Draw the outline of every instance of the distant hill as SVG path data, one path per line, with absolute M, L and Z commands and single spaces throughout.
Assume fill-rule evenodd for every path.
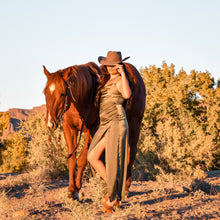
M 7 136 L 8 134 L 16 131 L 19 130 L 19 124 L 21 120 L 26 120 L 28 116 L 33 115 L 37 113 L 47 112 L 46 111 L 46 105 L 40 105 L 42 106 L 35 107 L 29 110 L 27 109 L 20 109 L 14 108 L 10 109 L 7 111 L 10 115 L 10 120 L 9 124 L 7 128 L 3 133 L 2 137 L 0 137 L 2 140 L 7 138 Z

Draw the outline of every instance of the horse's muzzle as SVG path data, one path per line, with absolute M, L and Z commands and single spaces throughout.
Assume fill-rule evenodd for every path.
M 58 128 L 58 123 L 54 122 L 56 121 L 51 121 L 47 120 L 46 125 L 49 130 L 52 131 L 56 130 L 57 126 Z
M 56 123 L 51 123 L 49 126 L 47 123 L 47 129 L 48 127 L 49 131 L 53 131 L 58 127 L 54 124 Z

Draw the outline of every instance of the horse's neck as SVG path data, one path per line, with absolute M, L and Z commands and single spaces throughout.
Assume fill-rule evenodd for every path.
M 92 81 L 91 80 L 92 84 L 90 85 L 85 79 L 84 81 L 78 82 L 77 81 L 71 86 L 72 92 L 72 96 L 73 96 L 75 100 L 74 99 L 74 104 L 80 112 L 81 111 L 85 112 L 90 106 L 92 103 L 93 98 L 94 94 L 94 92 L 93 90 L 95 89 Z M 82 78 L 81 80 L 83 80 Z

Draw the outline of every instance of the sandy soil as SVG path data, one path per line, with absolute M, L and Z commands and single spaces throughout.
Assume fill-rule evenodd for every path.
M 101 197 L 95 184 L 90 182 L 84 182 L 80 196 L 80 201 L 73 201 L 67 198 L 66 194 L 68 183 L 67 179 L 43 182 L 36 181 L 31 183 L 25 180 L 24 174 L 0 174 L 0 219 L 90 219 L 179 219 L 220 219 L 220 171 L 211 171 L 205 180 L 188 187 L 183 187 L 180 185 L 163 182 L 149 181 L 133 181 L 130 190 L 127 200 L 121 204 L 121 207 L 113 213 L 106 214 L 100 212 L 100 201 Z

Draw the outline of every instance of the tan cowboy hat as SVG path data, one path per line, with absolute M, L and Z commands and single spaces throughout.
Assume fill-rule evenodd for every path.
M 103 65 L 113 65 L 121 63 L 126 60 L 130 58 L 130 56 L 123 59 L 122 58 L 121 52 L 114 51 L 110 51 L 107 53 L 107 57 L 99 56 L 98 59 L 99 63 Z

